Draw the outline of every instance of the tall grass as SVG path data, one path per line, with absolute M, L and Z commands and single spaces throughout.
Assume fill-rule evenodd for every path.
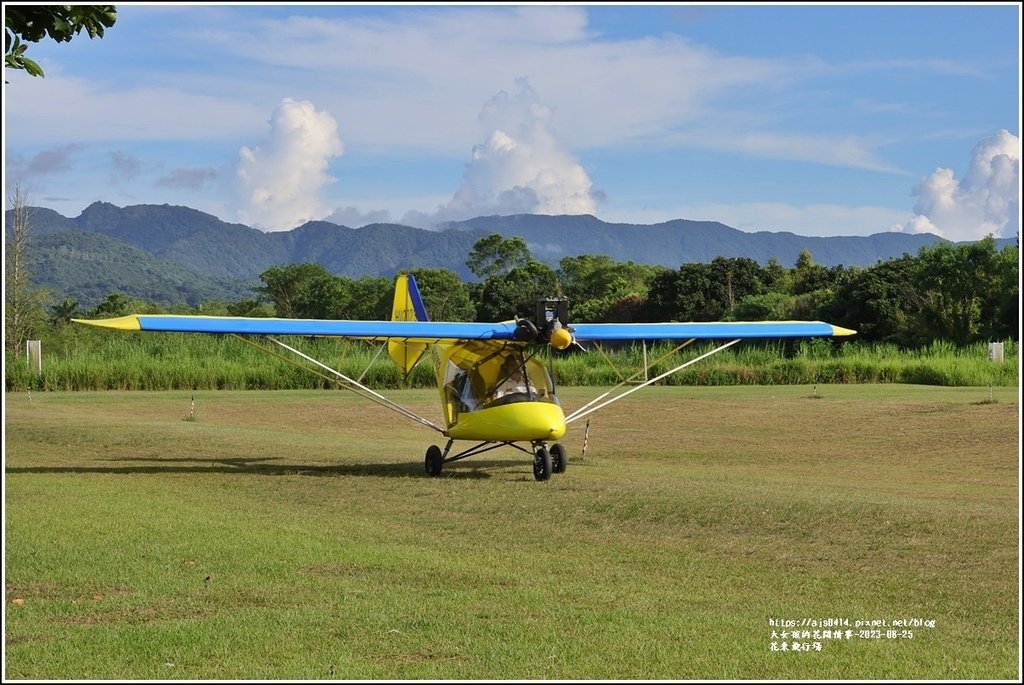
M 42 374 L 35 374 L 21 356 L 6 357 L 5 382 L 6 390 L 48 390 L 315 389 L 335 387 L 335 382 L 312 366 L 271 345 L 272 355 L 234 337 L 149 333 L 89 337 L 44 351 Z M 902 350 L 892 345 L 832 342 L 827 339 L 782 343 L 742 343 L 658 381 L 667 385 L 762 385 L 856 383 L 901 383 L 952 386 L 1017 386 L 1019 343 L 1006 341 L 1004 363 L 989 362 L 985 343 L 960 348 L 941 341 L 919 350 Z M 351 378 L 362 378 L 369 386 L 382 389 L 431 387 L 435 381 L 429 364 L 421 363 L 407 379 L 402 377 L 378 344 L 328 339 L 289 339 L 289 343 Z M 595 350 L 557 356 L 552 362 L 556 383 L 565 386 L 609 386 L 632 377 L 643 381 L 643 347 L 634 344 L 603 354 Z M 673 347 L 663 344 L 649 346 L 647 356 L 653 364 L 645 377 L 654 377 L 713 348 L 711 344 L 692 345 L 669 355 Z
M 658 382 L 667 385 L 772 385 L 850 383 L 900 383 L 951 386 L 1015 386 L 1018 382 L 1017 354 L 1019 345 L 1011 340 L 1005 343 L 1005 362 L 991 363 L 987 356 L 987 343 L 960 348 L 944 343 L 936 343 L 920 350 L 901 350 L 891 345 L 849 343 L 836 345 L 824 340 L 813 340 L 794 344 L 741 344 L 701 361 Z M 564 385 L 607 385 L 628 378 L 642 363 L 638 347 L 610 354 L 608 360 L 590 355 L 577 355 L 558 361 L 555 367 L 558 381 Z M 654 377 L 711 349 L 711 344 L 683 350 L 654 365 L 645 377 Z M 660 345 L 648 350 L 648 359 L 655 360 L 671 349 Z

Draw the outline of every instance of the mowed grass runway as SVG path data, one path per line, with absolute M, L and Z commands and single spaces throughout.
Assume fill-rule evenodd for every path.
M 574 423 L 564 441 L 572 457 L 567 473 L 536 483 L 528 455 L 505 447 L 449 466 L 438 480 L 423 476 L 423 453 L 440 435 L 347 393 L 326 391 L 197 392 L 191 421 L 190 392 L 19 393 L 6 395 L 5 678 L 41 679 L 1016 679 L 1019 674 L 1019 406 L 1017 389 L 874 386 L 650 388 L 592 416 L 586 458 L 581 458 L 583 426 Z M 439 417 L 436 391 L 398 391 L 392 396 L 432 419 Z M 565 408 L 578 407 L 598 391 L 579 387 L 561 393 Z

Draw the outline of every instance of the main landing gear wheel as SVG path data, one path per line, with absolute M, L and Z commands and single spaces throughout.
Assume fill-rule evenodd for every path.
M 432 445 L 426 450 L 425 463 L 425 469 L 428 476 L 435 477 L 440 476 L 443 464 L 443 455 L 441 450 L 437 445 Z
M 546 447 L 541 446 L 535 450 L 533 467 L 534 475 L 537 481 L 545 481 L 549 479 L 552 473 L 552 459 L 551 454 Z
M 568 464 L 568 456 L 566 448 L 561 443 L 556 443 L 551 446 L 550 450 L 552 461 L 552 472 L 556 474 L 560 474 L 566 471 Z

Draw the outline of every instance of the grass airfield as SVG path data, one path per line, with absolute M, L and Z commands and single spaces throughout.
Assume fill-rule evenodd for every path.
M 953 388 L 898 385 L 653 387 L 593 415 L 584 459 L 582 425 L 573 424 L 563 442 L 571 453 L 568 472 L 536 483 L 528 455 L 505 447 L 446 467 L 438 480 L 423 476 L 423 452 L 440 435 L 351 394 L 330 391 L 7 393 L 5 420 L 5 679 L 856 679 L 1015 679 L 1019 678 L 1019 389 Z M 409 389 L 388 395 L 438 422 L 437 391 Z M 598 390 L 572 387 L 560 393 L 567 410 L 584 404 Z

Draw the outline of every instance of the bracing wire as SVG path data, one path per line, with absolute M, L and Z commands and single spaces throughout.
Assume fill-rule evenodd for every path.
M 742 339 L 735 339 L 731 341 L 697 357 L 630 389 L 595 406 L 578 410 L 566 417 L 565 423 L 568 424 L 594 412 L 633 393 L 686 367 L 738 343 Z M 606 397 L 611 391 L 601 396 Z M 590 402 L 587 406 L 594 403 Z
M 418 415 L 359 382 L 351 378 L 271 336 L 266 336 L 270 341 L 328 372 L 338 378 L 333 378 L 301 364 L 283 355 L 278 354 L 241 336 L 232 334 L 233 336 L 275 357 L 305 370 L 340 386 L 401 415 L 444 434 L 444 429 L 429 420 Z

